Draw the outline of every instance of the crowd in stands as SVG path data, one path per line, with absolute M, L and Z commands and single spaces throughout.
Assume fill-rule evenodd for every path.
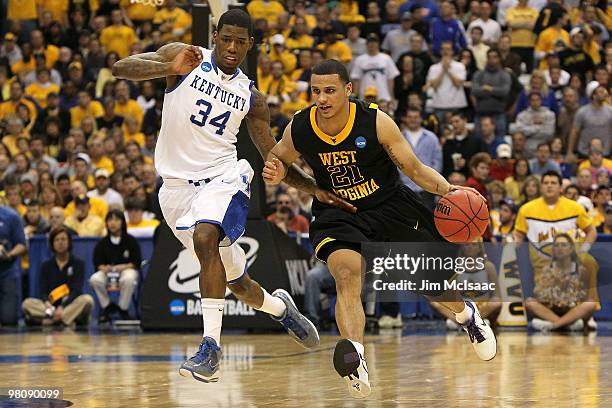
M 257 88 L 268 97 L 273 137 L 279 139 L 294 113 L 312 104 L 309 82 L 312 67 L 324 59 L 338 59 L 347 65 L 355 96 L 376 104 L 393 117 L 420 159 L 443 174 L 451 183 L 472 186 L 488 198 L 492 222 L 485 239 L 495 236 L 514 237 L 517 229 L 531 241 L 530 234 L 516 223 L 527 204 L 546 198 L 542 177 L 552 171 L 561 176 L 560 191 L 564 198 L 579 204 L 594 232 L 612 234 L 612 206 L 610 199 L 612 124 L 611 76 L 612 72 L 612 13 L 605 0 L 547 0 L 456 1 L 251 0 L 246 7 L 254 22 L 257 59 Z M 162 216 L 155 194 L 161 182 L 152 164 L 166 83 L 162 80 L 135 82 L 114 79 L 111 67 L 116 60 L 135 53 L 150 52 L 171 41 L 191 42 L 191 19 L 189 1 L 166 0 L 160 7 L 125 0 L 52 1 L 8 0 L 0 22 L 0 183 L 3 250 L 0 254 L 0 309 L 15 289 L 9 276 L 28 267 L 26 255 L 18 266 L 13 261 L 26 252 L 26 238 L 61 228 L 72 236 L 114 237 L 108 223 L 120 218 L 130 237 L 151 237 Z M 310 222 L 312 197 L 284 185 L 266 188 L 266 218 L 288 233 L 306 233 Z M 125 313 L 125 296 L 117 307 L 107 302 L 99 283 L 95 290 L 105 309 L 105 318 L 113 311 Z M 435 197 L 419 189 L 408 177 L 401 180 L 418 191 L 425 203 L 433 208 Z M 34 319 L 40 319 L 41 305 L 30 303 L 27 309 Z M 132 270 L 140 265 L 117 259 L 121 269 Z M 13 233 L 6 225 L 22 224 L 23 235 Z M 77 310 L 89 310 L 89 301 L 82 297 Z M 325 281 L 319 266 L 313 280 Z M 65 321 L 79 320 L 74 310 Z M 60 314 L 45 317 L 57 321 L 64 319 Z M 135 280 L 126 279 L 128 292 Z M 585 232 L 571 239 L 584 240 Z M 122 232 L 115 239 L 126 241 Z

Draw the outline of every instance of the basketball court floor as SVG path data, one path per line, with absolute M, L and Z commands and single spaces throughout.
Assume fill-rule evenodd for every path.
M 178 376 L 178 366 L 196 350 L 200 334 L 152 334 L 137 332 L 77 332 L 66 330 L 59 332 L 1 332 L 0 337 L 0 388 L 21 387 L 62 387 L 65 403 L 53 405 L 20 404 L 0 398 L 0 407 L 72 406 L 83 407 L 416 407 L 612 407 L 612 338 L 601 334 L 546 334 L 529 335 L 524 332 L 503 332 L 498 335 L 499 353 L 492 362 L 479 361 L 463 334 L 445 332 L 438 327 L 415 332 L 383 331 L 377 336 L 368 336 L 366 350 L 373 392 L 366 401 L 349 399 L 344 381 L 333 371 L 331 360 L 337 335 L 322 335 L 320 348 L 310 351 L 304 350 L 285 335 L 228 334 L 223 337 L 222 379 L 218 384 L 206 384 Z

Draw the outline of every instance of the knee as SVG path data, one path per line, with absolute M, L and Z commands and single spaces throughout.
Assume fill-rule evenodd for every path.
M 106 283 L 106 276 L 104 272 L 99 271 L 95 273 L 89 278 L 90 285 L 93 287 L 105 287 Z
M 125 285 L 130 286 L 136 286 L 138 279 L 138 274 L 135 270 L 131 269 L 126 269 L 121 275 L 119 281 L 120 285 L 125 286 Z
M 218 252 L 219 238 L 219 232 L 217 227 L 213 225 L 209 224 L 198 224 L 194 232 L 193 237 L 193 242 L 196 253 L 199 254 L 203 253 L 206 254 L 213 250 Z
M 525 299 L 525 306 L 528 311 L 532 311 L 534 306 L 538 304 L 537 300 L 535 298 L 531 297 Z
M 26 311 L 31 308 L 37 303 L 35 298 L 26 298 L 22 303 L 22 310 Z
M 335 280 L 337 289 L 339 291 L 354 286 L 360 282 L 360 276 L 349 268 L 344 266 L 337 268 L 332 274 Z
M 94 300 L 92 296 L 88 294 L 84 294 L 79 296 L 84 306 L 88 308 L 93 308 L 94 302 Z

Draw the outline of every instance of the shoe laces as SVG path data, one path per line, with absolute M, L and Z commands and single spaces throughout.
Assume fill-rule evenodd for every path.
M 207 360 L 208 360 L 211 355 L 211 352 L 215 351 L 216 352 L 220 352 L 221 350 L 219 346 L 211 339 L 206 338 L 202 340 L 202 341 L 197 352 L 194 356 L 189 359 L 198 365 Z
M 471 316 L 473 317 L 463 326 L 465 327 L 468 334 L 471 342 L 473 343 L 475 338 L 478 343 L 480 343 L 485 342 L 485 338 L 483 334 L 481 329 L 478 326 L 476 322 L 475 316 Z

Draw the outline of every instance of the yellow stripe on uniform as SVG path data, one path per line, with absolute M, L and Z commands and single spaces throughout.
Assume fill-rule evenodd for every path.
M 316 246 L 315 251 L 315 256 L 317 256 L 319 251 L 321 247 L 327 243 L 334 241 L 336 240 L 333 238 L 328 237 L 324 239 Z
M 350 102 L 349 109 L 349 117 L 347 122 L 344 128 L 338 135 L 334 136 L 328 135 L 321 130 L 318 126 L 316 122 L 316 113 L 317 107 L 313 106 L 310 111 L 310 120 L 312 128 L 315 133 L 321 140 L 330 145 L 335 146 L 341 143 L 348 137 L 352 130 L 355 121 L 356 111 L 356 106 L 354 102 Z
M 370 103 L 369 108 L 374 109 L 378 109 L 378 104 L 374 103 Z

